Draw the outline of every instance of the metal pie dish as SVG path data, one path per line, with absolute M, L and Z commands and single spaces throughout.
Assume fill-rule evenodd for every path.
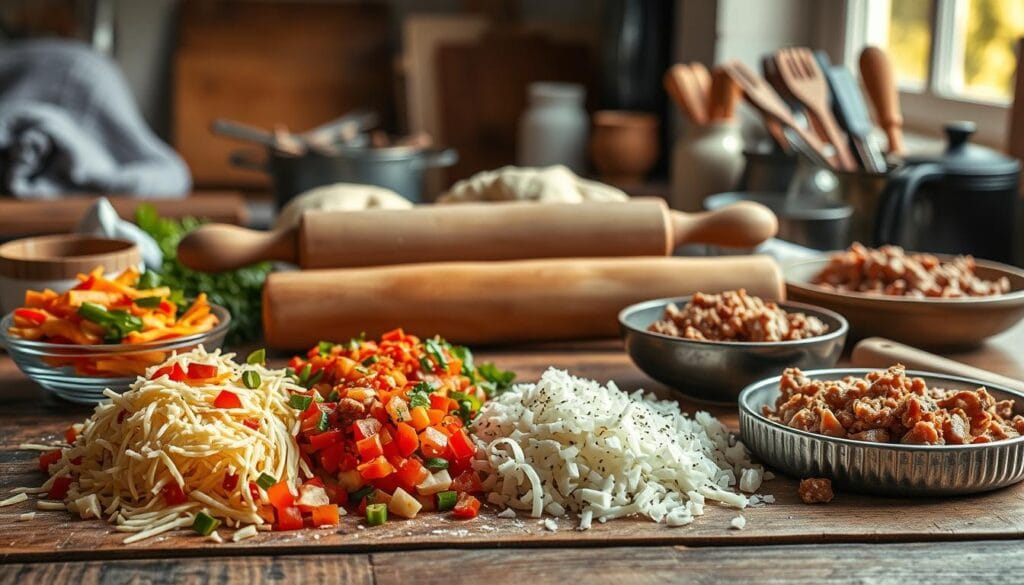
M 1024 270 L 995 262 L 976 260 L 976 275 L 989 281 L 1004 277 L 1010 280 L 1011 292 L 996 296 L 943 299 L 939 298 L 920 298 L 835 291 L 810 282 L 829 262 L 829 254 L 820 258 L 787 264 L 783 269 L 789 298 L 822 306 L 840 312 L 849 319 L 852 339 L 881 336 L 914 346 L 935 347 L 955 347 L 976 346 L 986 339 L 1008 329 L 1024 318 Z M 943 261 L 950 261 L 954 256 L 935 255 Z
M 781 375 L 749 385 L 739 396 L 739 420 L 742 441 L 762 463 L 795 478 L 827 477 L 844 490 L 890 496 L 953 496 L 988 491 L 1011 485 L 1024 479 L 1024 436 L 985 444 L 955 445 L 913 445 L 878 443 L 831 437 L 796 429 L 768 419 L 760 411 L 764 405 L 773 406 L 778 396 Z M 906 375 L 923 378 L 930 387 L 973 390 L 984 386 L 996 400 L 1013 399 L 1015 414 L 1024 413 L 1024 394 L 1002 387 L 967 378 L 909 370 Z M 861 377 L 874 370 L 861 368 L 804 371 L 807 377 L 818 380 L 837 380 L 850 375 Z
M 652 378 L 684 394 L 702 401 L 734 404 L 741 390 L 755 381 L 781 374 L 786 367 L 813 369 L 834 366 L 842 352 L 848 330 L 847 321 L 838 313 L 810 305 L 791 302 L 778 302 L 779 307 L 788 312 L 801 312 L 821 319 L 829 328 L 822 336 L 792 341 L 770 342 L 727 342 L 691 340 L 653 332 L 646 330 L 652 323 L 662 318 L 666 306 L 671 302 L 681 307 L 690 301 L 690 296 L 651 300 L 635 304 L 622 310 L 618 316 L 626 351 L 636 366 Z

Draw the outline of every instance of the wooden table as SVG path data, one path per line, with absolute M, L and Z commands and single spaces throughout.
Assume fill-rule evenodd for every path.
M 32 508 L 27 503 L 0 509 L 0 583 L 49 583 L 204 582 L 249 583 L 265 581 L 317 581 L 355 583 L 439 583 L 488 581 L 492 583 L 558 582 L 576 578 L 622 583 L 656 583 L 682 579 L 699 583 L 798 582 L 900 583 L 918 581 L 969 579 L 972 584 L 1015 582 L 1024 566 L 1024 484 L 969 498 L 915 500 L 871 497 L 840 492 L 829 506 L 805 506 L 797 500 L 793 479 L 781 477 L 764 484 L 761 492 L 776 495 L 776 504 L 742 511 L 748 526 L 740 531 L 727 528 L 737 511 L 713 506 L 690 527 L 670 528 L 643 520 L 617 520 L 580 533 L 572 519 L 560 519 L 558 532 L 547 531 L 533 519 L 502 520 L 489 513 L 474 521 L 458 522 L 439 515 L 422 515 L 416 520 L 391 522 L 380 528 L 359 528 L 357 518 L 345 518 L 340 529 L 261 534 L 255 539 L 237 544 L 216 545 L 183 533 L 126 546 L 100 522 L 75 520 L 63 512 L 39 512 L 33 521 L 18 522 L 17 515 Z M 0 494 L 5 496 L 13 486 L 40 484 L 45 478 L 34 466 L 36 454 L 17 449 L 20 442 L 56 440 L 64 428 L 88 415 L 88 409 L 54 400 L 23 378 L 6 356 L 0 363 Z M 648 388 L 666 397 L 672 392 L 648 379 L 631 364 L 616 341 L 595 343 L 478 351 L 478 358 L 518 372 L 520 380 L 536 379 L 548 365 L 565 368 L 578 375 L 617 382 L 622 389 Z M 1024 378 L 1024 323 L 976 350 L 949 356 L 1009 376 Z M 715 414 L 735 427 L 735 409 L 709 408 Z M 685 411 L 706 407 L 681 398 Z

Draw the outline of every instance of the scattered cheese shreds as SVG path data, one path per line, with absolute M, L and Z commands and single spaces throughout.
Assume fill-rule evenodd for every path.
M 20 492 L 16 494 L 5 499 L 0 502 L 0 507 L 4 507 L 27 501 L 29 499 L 27 493 L 23 492 Z
M 741 530 L 746 526 L 746 520 L 744 516 L 740 515 L 733 518 L 730 522 L 730 529 Z
M 19 521 L 33 521 L 37 513 L 33 512 L 28 512 L 19 515 L 18 518 Z
M 484 473 L 484 487 L 489 493 L 489 503 L 525 511 L 538 518 L 546 511 L 561 510 L 580 514 L 580 529 L 586 529 L 594 519 L 605 520 L 638 514 L 672 526 L 684 526 L 703 513 L 705 499 L 740 509 L 747 505 L 747 497 L 733 490 L 746 473 L 745 488 L 760 483 L 764 469 L 752 463 L 744 446 L 715 418 L 703 411 L 691 418 L 683 414 L 675 401 L 661 401 L 640 391 L 628 395 L 610 382 L 607 386 L 554 369 L 547 370 L 537 384 L 521 384 L 484 405 L 473 427 L 480 449 L 475 467 Z
M 235 531 L 231 538 L 232 542 L 236 543 L 246 539 L 251 538 L 257 535 L 258 531 L 256 525 L 248 525 L 236 531 Z

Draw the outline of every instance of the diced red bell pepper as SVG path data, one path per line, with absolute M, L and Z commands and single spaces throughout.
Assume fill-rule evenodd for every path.
M 308 436 L 310 445 L 314 450 L 318 450 L 340 443 L 342 439 L 342 431 L 339 429 L 334 429 Z
M 373 486 L 378 490 L 392 495 L 398 487 L 400 487 L 397 477 L 397 474 L 393 473 L 385 477 L 373 481 Z
M 163 313 L 169 315 L 174 315 L 176 311 L 176 307 L 173 303 L 163 298 L 160 302 L 158 310 Z
M 482 492 L 483 488 L 479 476 L 475 470 L 470 469 L 462 473 L 453 479 L 450 489 L 455 491 L 467 493 L 473 493 Z
M 350 453 L 345 453 L 342 457 L 339 464 L 339 471 L 346 471 L 355 470 L 360 463 L 357 457 Z
M 320 464 L 324 471 L 330 474 L 336 473 L 339 469 L 342 458 L 344 454 L 344 444 L 338 443 L 322 448 L 319 455 Z
M 65 441 L 69 444 L 73 444 L 77 438 L 78 434 L 77 430 L 73 427 L 69 427 L 65 432 Z
M 325 482 L 319 477 L 313 477 L 303 482 L 302 486 L 316 486 L 321 488 L 325 488 Z
M 419 446 L 419 438 L 415 429 L 411 426 L 405 423 L 398 423 L 396 426 L 395 438 L 394 442 L 399 456 L 407 457 L 416 451 Z
M 55 478 L 47 494 L 47 499 L 58 500 L 63 500 L 66 496 L 73 479 L 69 476 L 61 476 L 56 478 Z
M 370 461 L 380 456 L 384 453 L 379 434 L 356 442 L 356 447 L 361 459 L 365 462 Z
M 248 487 L 249 487 L 249 491 L 253 501 L 257 503 L 261 501 L 261 495 L 259 490 L 259 486 L 254 482 L 249 482 Z
M 48 471 L 49 467 L 61 459 L 62 455 L 62 451 L 58 448 L 57 450 L 49 451 L 44 453 L 39 456 L 39 467 L 41 471 Z
M 397 341 L 402 340 L 405 336 L 404 332 L 402 328 L 397 328 L 382 334 L 381 339 L 383 341 Z
M 328 526 L 337 526 L 340 522 L 340 517 L 338 505 L 334 504 L 316 506 L 312 511 L 311 518 L 312 522 L 315 527 Z
M 21 318 L 31 322 L 37 325 L 43 324 L 47 319 L 46 313 L 38 310 L 26 308 L 19 308 L 14 311 L 15 317 Z
M 475 454 L 476 448 L 472 441 L 464 430 L 460 429 L 449 437 L 448 442 L 448 447 L 454 459 L 459 460 L 471 457 Z
M 286 481 L 280 481 L 267 489 L 267 494 L 270 504 L 279 511 L 285 508 L 294 506 L 295 500 Z
M 338 485 L 333 483 L 327 483 L 324 488 L 328 495 L 330 501 L 341 506 L 346 506 L 348 503 L 348 492 Z
M 431 409 L 441 410 L 446 413 L 448 410 L 450 400 L 445 396 L 435 393 L 431 393 L 429 396 L 430 405 Z
M 295 506 L 290 506 L 282 508 L 277 508 L 277 524 L 276 529 L 279 531 L 284 531 L 297 530 L 303 528 L 303 523 L 302 514 L 299 508 Z
M 213 405 L 217 408 L 227 409 L 236 408 L 241 408 L 242 404 L 240 398 L 233 392 L 226 390 L 222 390 L 215 399 Z
M 222 482 L 222 488 L 226 491 L 230 492 L 235 490 L 238 484 L 239 476 L 234 474 L 226 474 Z
M 368 418 L 355 421 L 352 425 L 354 438 L 358 441 L 377 434 L 381 428 L 381 422 L 375 418 Z
M 259 431 L 260 425 L 260 421 L 250 418 L 246 418 L 248 419 L 243 420 L 243 425 L 253 430 Z
M 394 469 L 384 456 L 380 456 L 356 467 L 362 477 L 367 480 L 373 480 L 383 478 L 393 473 Z
M 177 362 L 175 364 L 157 369 L 152 375 L 150 379 L 157 379 L 162 376 L 166 376 L 171 380 L 181 382 L 187 379 L 185 372 Z
M 187 377 L 190 379 L 205 379 L 217 376 L 218 370 L 216 365 L 212 365 L 196 363 L 190 363 L 188 367 Z
M 161 491 L 167 505 L 172 506 L 184 503 L 188 501 L 188 498 L 181 488 L 176 482 L 172 481 L 163 486 Z
M 466 471 L 471 469 L 472 459 L 463 459 L 461 460 L 449 460 L 449 464 L 448 471 L 450 476 L 457 477 Z
M 416 486 L 420 484 L 429 475 L 429 471 L 425 468 L 419 460 L 414 458 L 410 458 L 401 463 L 396 474 L 398 480 L 401 486 L 408 492 L 413 492 Z
M 96 282 L 96 277 L 91 274 L 86 278 L 73 288 L 76 290 L 90 290 L 94 287 Z
M 421 452 L 427 457 L 444 457 L 448 441 L 448 437 L 435 427 L 429 427 L 419 434 Z
M 475 497 L 466 493 L 461 493 L 453 510 L 453 515 L 460 518 L 474 518 L 478 516 L 479 511 L 481 504 L 479 500 Z

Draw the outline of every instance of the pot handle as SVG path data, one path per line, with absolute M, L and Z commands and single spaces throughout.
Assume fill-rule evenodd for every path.
M 915 195 L 922 185 L 942 178 L 946 174 L 942 165 L 935 163 L 924 163 L 901 168 L 892 174 L 880 199 L 875 225 L 873 245 L 893 244 L 902 245 Z
M 262 172 L 266 173 L 269 172 L 267 158 L 259 159 L 252 151 L 246 150 L 235 150 L 230 153 L 229 157 L 229 161 L 231 165 L 241 169 Z
M 457 163 L 459 158 L 456 150 L 451 148 L 444 149 L 435 149 L 423 151 L 422 156 L 412 163 L 414 167 L 422 169 L 452 166 Z

